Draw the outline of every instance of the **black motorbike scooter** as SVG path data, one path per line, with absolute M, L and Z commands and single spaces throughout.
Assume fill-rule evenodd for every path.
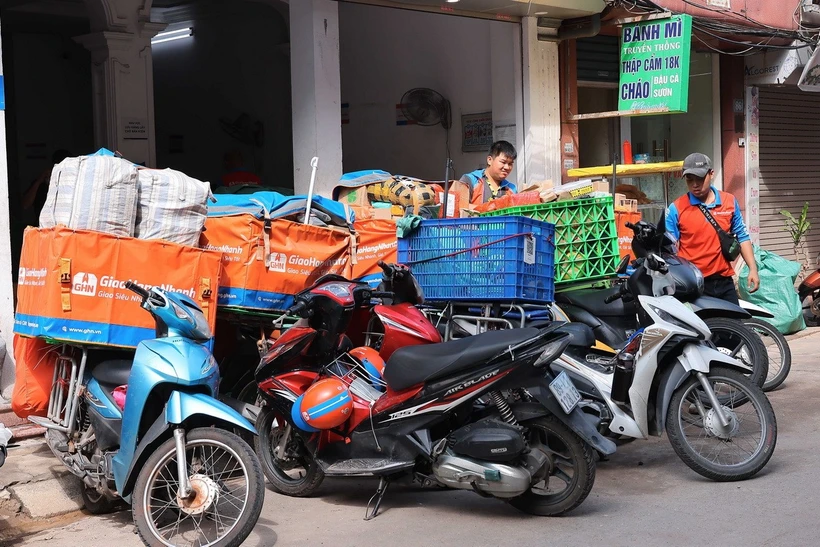
M 704 295 L 704 279 L 700 270 L 692 263 L 674 254 L 674 242 L 654 225 L 641 221 L 636 224 L 626 224 L 634 233 L 632 248 L 637 258 L 635 265 L 646 258 L 648 249 L 663 248 L 662 256 L 669 266 L 669 272 L 675 280 L 675 298 L 688 304 L 695 313 L 706 322 L 712 332 L 712 341 L 721 351 L 738 359 L 753 370 L 750 379 L 760 387 L 764 384 L 768 371 L 768 353 L 759 336 L 742 323 L 742 319 L 751 318 L 750 314 L 741 307 L 724 300 Z M 583 323 L 592 327 L 596 339 L 614 350 L 622 347 L 633 333 L 639 328 L 636 304 L 616 297 L 620 292 L 620 281 L 607 288 L 574 290 L 556 294 L 553 312 L 556 319 Z M 618 273 L 625 274 L 630 259 L 627 255 L 619 266 Z M 663 226 L 662 220 L 657 226 Z

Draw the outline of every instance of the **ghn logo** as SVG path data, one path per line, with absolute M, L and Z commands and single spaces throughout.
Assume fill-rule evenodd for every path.
M 72 294 L 90 296 L 96 296 L 98 280 L 96 276 L 97 275 L 81 272 L 74 275 L 72 286 Z
M 269 269 L 270 271 L 279 272 L 283 273 L 287 271 L 287 266 L 288 258 L 287 254 L 274 252 L 270 254 Z

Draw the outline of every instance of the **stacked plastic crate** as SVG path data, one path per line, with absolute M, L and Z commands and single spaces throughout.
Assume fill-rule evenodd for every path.
M 608 277 L 614 274 L 620 261 L 613 200 L 613 196 L 607 196 L 508 208 L 481 214 L 482 217 L 520 216 L 549 222 L 555 225 L 555 285 L 589 281 Z
M 398 261 L 411 267 L 429 301 L 495 301 L 552 302 L 554 293 L 554 269 L 555 227 L 550 223 L 521 216 L 507 216 L 495 218 L 472 218 L 427 220 L 407 238 L 398 239 Z

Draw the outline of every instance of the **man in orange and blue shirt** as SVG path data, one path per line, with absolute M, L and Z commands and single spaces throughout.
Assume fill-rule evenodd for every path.
M 711 183 L 714 174 L 710 158 L 704 154 L 694 153 L 685 158 L 683 168 L 683 173 L 689 192 L 676 200 L 669 206 L 666 216 L 666 230 L 677 242 L 679 256 L 688 260 L 700 269 L 704 277 L 704 293 L 738 304 L 738 299 L 733 280 L 734 271 L 731 264 L 723 255 L 717 232 L 701 210 L 699 205 L 704 205 L 722 230 L 737 236 L 740 247 L 740 253 L 749 268 L 748 283 L 749 293 L 759 289 L 759 277 L 751 242 L 736 199 L 733 195 L 716 189 Z
M 468 185 L 470 189 L 470 204 L 479 205 L 508 194 L 516 194 L 516 186 L 506 179 L 513 169 L 517 154 L 513 145 L 507 141 L 500 140 L 493 143 L 489 151 L 487 159 L 487 167 L 465 174 L 460 180 Z

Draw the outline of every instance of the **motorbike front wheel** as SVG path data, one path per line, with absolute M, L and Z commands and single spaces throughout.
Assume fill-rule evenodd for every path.
M 729 421 L 728 426 L 723 426 L 708 401 L 708 397 L 697 377 L 692 375 L 675 392 L 670 401 L 666 424 L 666 430 L 673 448 L 680 458 L 692 469 L 705 477 L 717 481 L 735 481 L 748 479 L 765 467 L 772 455 L 776 444 L 777 432 L 776 418 L 771 404 L 761 389 L 755 385 L 742 373 L 725 367 L 712 367 L 707 377 L 721 404 L 723 412 Z
M 566 426 L 552 415 L 523 424 L 529 428 L 529 441 L 531 448 L 543 450 L 549 457 L 546 476 L 531 485 L 530 490 L 508 501 L 511 505 L 522 512 L 540 516 L 556 516 L 561 515 L 575 508 L 583 502 L 592 489 L 595 478 L 595 463 L 594 454 L 590 447 Z
M 256 421 L 257 437 L 255 441 L 255 448 L 261 462 L 264 473 L 273 490 L 279 493 L 295 497 L 308 497 L 322 484 L 324 474 L 317 462 L 313 459 L 297 434 L 291 430 L 282 458 L 278 458 L 274 452 L 286 431 L 287 423 L 276 411 L 266 406 L 260 413 Z
M 236 547 L 248 537 L 260 515 L 264 497 L 264 480 L 258 459 L 248 445 L 237 435 L 218 428 L 198 428 L 187 432 L 185 449 L 188 474 L 192 489 L 192 497 L 185 499 L 178 498 L 179 478 L 175 442 L 172 438 L 162 444 L 147 460 L 138 475 L 132 500 L 134 520 L 141 540 L 148 546 L 167 546 L 188 545 L 222 547 Z

